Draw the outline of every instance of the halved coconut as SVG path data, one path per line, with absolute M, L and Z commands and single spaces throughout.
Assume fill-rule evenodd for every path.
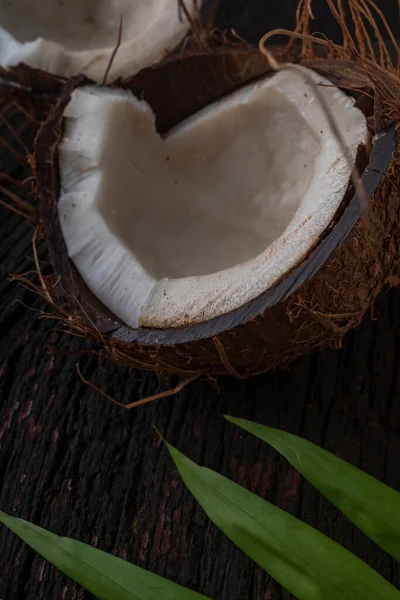
M 187 15 L 194 15 L 197 10 L 195 2 L 188 2 L 186 15 L 179 7 L 179 0 L 37 0 L 9 0 L 0 4 L 0 66 L 12 67 L 22 63 L 59 76 L 68 77 L 83 73 L 93 80 L 99 82 L 103 80 L 118 40 L 121 20 L 122 24 L 122 38 L 112 64 L 112 78 L 131 76 L 144 67 L 154 64 L 173 49 L 182 39 L 191 27 Z
M 346 191 L 359 146 L 367 142 L 367 119 L 346 94 L 312 71 L 303 69 L 295 71 L 284 71 L 238 90 L 185 120 L 162 138 L 156 130 L 154 113 L 148 103 L 137 99 L 128 91 L 87 86 L 75 90 L 64 113 L 65 122 L 64 135 L 59 147 L 60 194 L 58 208 L 61 227 L 70 258 L 95 296 L 128 326 L 136 328 L 140 326 L 165 329 L 192 325 L 220 317 L 258 297 L 301 262 L 333 219 Z M 346 148 L 340 146 L 307 78 L 307 74 L 321 89 L 326 102 L 341 130 Z
M 267 60 L 254 50 L 228 48 L 219 52 L 176 57 L 143 72 L 129 83 L 129 89 L 96 87 L 80 80 L 70 82 L 37 139 L 36 164 L 44 227 L 57 280 L 62 283 L 51 288 L 63 310 L 73 311 L 68 325 L 75 321 L 104 345 L 112 358 L 135 366 L 180 372 L 230 373 L 245 376 L 289 361 L 310 348 L 339 344 L 345 332 L 358 322 L 393 271 L 393 258 L 398 249 L 387 240 L 387 222 L 398 218 L 399 163 L 391 158 L 398 144 L 372 79 L 351 62 L 322 59 L 303 62 L 297 69 L 270 73 Z M 370 198 L 369 224 L 360 218 L 364 208 L 349 179 L 355 163 L 363 172 L 364 189 Z M 309 80 L 317 85 L 346 145 L 339 142 Z M 362 91 L 346 95 L 337 84 Z

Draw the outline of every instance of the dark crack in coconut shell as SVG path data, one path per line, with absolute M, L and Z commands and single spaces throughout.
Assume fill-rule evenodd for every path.
M 41 204 L 42 224 L 47 241 L 54 273 L 46 293 L 52 296 L 53 307 L 68 324 L 82 330 L 102 348 L 111 359 L 127 365 L 178 373 L 225 373 L 245 377 L 291 361 L 298 356 L 314 348 L 339 347 L 344 334 L 359 322 L 383 287 L 397 275 L 400 255 L 400 238 L 398 234 L 400 174 L 396 124 L 389 117 L 374 80 L 354 63 L 345 60 L 313 59 L 299 62 L 329 78 L 333 84 L 349 89 L 367 118 L 375 140 L 368 158 L 364 152 L 359 152 L 358 165 L 363 172 L 363 184 L 369 198 L 368 211 L 364 214 L 361 200 L 350 185 L 334 220 L 305 259 L 275 286 L 244 306 L 218 318 L 197 325 L 174 329 L 128 328 L 108 311 L 91 293 L 69 259 L 61 231 L 57 210 L 59 194 L 58 146 L 63 134 L 63 113 L 73 90 L 88 82 L 82 78 L 71 80 L 65 87 L 47 122 L 42 127 L 36 139 L 35 167 Z M 124 85 L 136 95 L 145 99 L 156 114 L 158 130 L 162 133 L 205 106 L 270 71 L 265 57 L 253 49 L 229 47 L 210 52 L 182 55 L 168 59 L 154 68 L 146 69 Z

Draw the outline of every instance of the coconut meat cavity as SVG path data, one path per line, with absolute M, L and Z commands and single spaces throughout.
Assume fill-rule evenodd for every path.
M 367 141 L 366 119 L 350 97 L 311 70 L 300 68 L 295 71 L 283 71 L 239 90 L 186 119 L 164 137 L 157 133 L 154 114 L 148 104 L 121 90 L 88 86 L 74 91 L 66 111 L 64 137 L 59 147 L 60 195 L 58 208 L 61 227 L 69 255 L 91 291 L 127 325 L 164 328 L 190 325 L 220 316 L 245 304 L 272 286 L 303 259 L 332 220 L 348 186 L 351 168 L 305 75 L 322 84 L 320 89 L 340 129 L 353 163 L 360 145 Z

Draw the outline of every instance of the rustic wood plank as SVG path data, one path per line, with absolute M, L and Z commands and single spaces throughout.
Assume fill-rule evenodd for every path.
M 24 306 L 43 311 L 44 303 L 7 280 L 9 272 L 21 272 L 31 267 L 31 229 L 22 219 L 0 208 L 0 506 L 3 511 L 31 520 L 62 535 L 74 536 L 220 600 L 247 598 L 254 600 L 289 599 L 289 595 L 244 556 L 212 526 L 181 483 L 166 452 L 154 435 L 154 423 L 174 445 L 197 461 L 219 471 L 309 522 L 352 550 L 396 584 L 400 585 L 400 567 L 359 533 L 290 468 L 274 451 L 224 422 L 222 414 L 229 413 L 281 427 L 320 444 L 400 490 L 400 359 L 400 291 L 393 290 L 383 295 L 370 317 L 346 337 L 342 350 L 310 355 L 294 363 L 289 371 L 278 371 L 243 382 L 221 377 L 218 390 L 207 380 L 193 383 L 174 399 L 166 399 L 132 412 L 120 410 L 89 389 L 77 377 L 75 365 L 79 359 L 84 375 L 116 398 L 130 401 L 155 392 L 159 385 L 153 374 L 125 370 L 79 353 L 85 343 L 54 331 L 55 325 Z M 0 598 L 4 600 L 66 600 L 91 598 L 2 528 L 0 532 Z M 277 26 L 293 7 L 296 0 L 273 2 L 262 0 L 221 0 L 220 23 L 234 24 L 239 33 L 256 39 L 266 28 Z M 0 157 L 0 171 L 22 176 L 19 167 L 3 153 Z M 387 2 L 389 14 L 395 22 L 397 2 Z M 316 11 L 323 11 L 324 1 L 315 1 Z

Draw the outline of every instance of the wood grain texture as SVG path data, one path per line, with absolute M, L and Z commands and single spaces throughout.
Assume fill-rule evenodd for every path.
M 114 397 L 129 402 L 159 390 L 155 375 L 116 367 L 83 354 L 84 342 L 53 330 L 57 326 L 23 305 L 42 310 L 44 303 L 8 281 L 8 273 L 25 271 L 32 267 L 31 229 L 21 218 L 0 209 L 0 509 L 28 519 L 59 534 L 76 537 L 219 600 L 289 600 L 288 595 L 216 530 L 182 485 L 165 449 L 161 446 L 153 430 L 154 423 L 171 442 L 195 460 L 217 470 L 310 523 L 360 556 L 400 587 L 400 567 L 380 551 L 295 473 L 273 450 L 223 421 L 222 414 L 229 413 L 286 429 L 319 444 L 400 490 L 400 291 L 393 289 L 381 297 L 370 317 L 346 337 L 342 350 L 309 355 L 295 362 L 289 371 L 279 371 L 243 381 L 220 377 L 218 390 L 206 380 L 189 385 L 176 399 L 165 399 L 131 413 L 112 405 L 79 381 L 74 364 L 79 360 L 84 375 Z M 21 544 L 12 534 L 0 528 L 0 599 L 5 600 L 84 600 L 92 598 Z M 294 1 L 269 2 L 221 0 L 220 18 L 233 23 L 241 33 L 249 33 L 253 21 L 255 37 L 264 30 L 269 3 L 274 27 L 293 7 Z M 0 171 L 22 176 L 20 168 L 5 154 L 0 156 Z M 380 2 L 388 5 L 394 21 L 396 2 Z M 325 1 L 314 2 L 321 12 Z

